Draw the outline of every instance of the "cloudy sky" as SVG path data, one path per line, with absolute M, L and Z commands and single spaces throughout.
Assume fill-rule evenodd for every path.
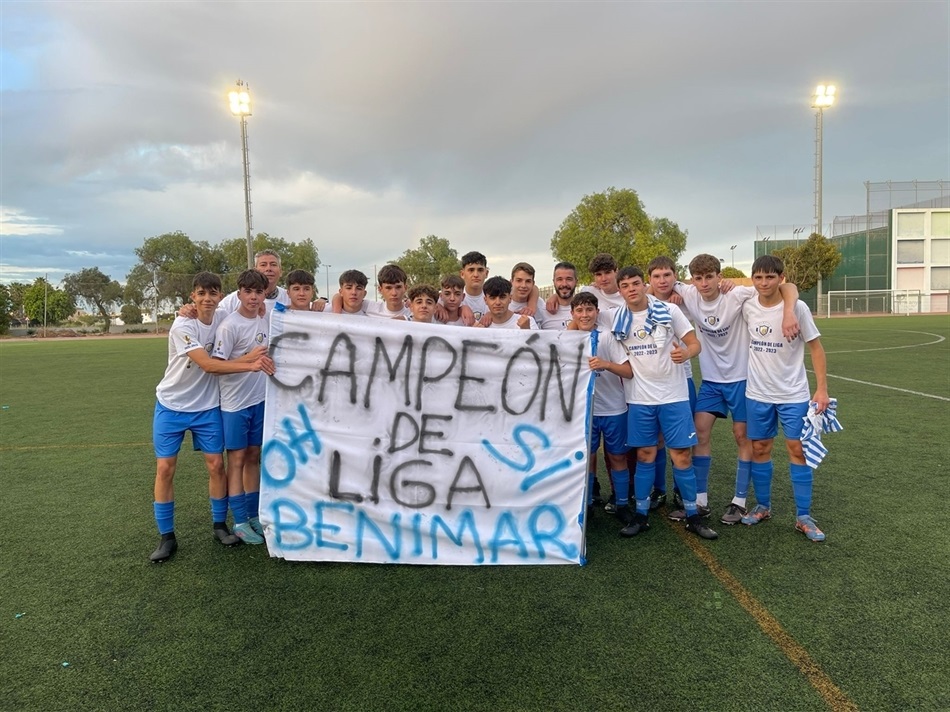
M 47 272 L 52 280 L 93 265 L 123 282 L 145 237 L 178 230 L 211 243 L 245 235 L 239 123 L 227 109 L 226 93 L 239 77 L 249 83 L 254 103 L 249 132 L 254 229 L 295 241 L 312 237 L 333 282 L 342 269 L 380 266 L 433 233 L 448 239 L 459 252 L 480 249 L 496 274 L 524 258 L 549 275 L 551 234 L 584 195 L 611 187 L 636 189 L 651 215 L 669 217 L 690 233 L 686 254 L 713 253 L 748 267 L 757 225 L 809 225 L 813 219 L 814 114 L 809 99 L 816 83 L 837 83 L 840 103 L 824 114 L 824 219 L 865 212 L 864 181 L 950 179 L 950 2 L 431 2 L 427 3 L 191 2 L 4 2 L 0 3 L 0 228 L 0 281 L 28 281 Z

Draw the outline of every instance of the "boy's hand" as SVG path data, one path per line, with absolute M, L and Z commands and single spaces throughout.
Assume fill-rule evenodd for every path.
M 310 311 L 323 312 L 327 303 L 327 301 L 323 299 L 318 299 L 310 303 Z
M 264 302 L 262 302 L 259 308 L 258 315 L 260 318 L 266 317 L 267 313 L 266 306 Z
M 474 313 L 469 306 L 463 304 L 460 306 L 459 313 L 464 325 L 467 326 L 471 326 L 475 324 L 475 318 Z
M 535 313 L 535 309 L 529 304 L 524 307 L 519 313 L 527 317 L 532 317 Z
M 332 312 L 338 314 L 343 313 L 343 300 L 341 295 L 338 293 L 333 295 L 331 303 Z
M 578 330 L 578 327 L 575 321 L 573 319 L 569 321 L 568 321 L 565 327 L 565 330 Z
M 490 313 L 486 313 L 480 319 L 477 324 L 482 326 L 487 327 L 492 323 L 492 318 Z
M 683 299 L 681 295 L 674 291 L 670 295 L 667 301 L 672 304 L 679 306 L 683 304 Z
M 253 365 L 255 371 L 261 371 L 270 376 L 274 375 L 276 369 L 273 360 L 269 357 L 265 355 L 256 362 Z
M 786 310 L 783 315 L 782 329 L 783 335 L 789 342 L 793 341 L 800 333 L 800 324 L 794 312 Z
M 556 292 L 550 296 L 546 301 L 546 310 L 552 315 L 557 313 L 560 305 L 558 299 Z
M 589 366 L 591 370 L 596 371 L 603 371 L 607 369 L 607 362 L 596 356 L 594 356 L 589 359 Z
M 675 346 L 671 353 L 671 358 L 674 363 L 681 364 L 689 360 L 688 348 L 684 347 L 681 342 L 675 342 Z
M 446 308 L 441 303 L 437 303 L 434 310 L 433 314 L 434 320 L 444 323 L 448 322 L 448 314 Z
M 522 314 L 519 318 L 517 322 L 518 327 L 522 329 L 530 329 L 530 316 L 528 315 Z
M 266 356 L 268 347 L 263 346 L 253 347 L 252 350 L 235 360 L 244 363 L 254 363 L 260 360 L 261 358 Z
M 729 279 L 722 279 L 719 286 L 719 290 L 721 294 L 726 294 L 733 290 L 737 285 L 733 280 Z
M 816 405 L 816 412 L 821 413 L 825 411 L 830 402 L 830 399 L 826 389 L 817 389 L 813 395 L 812 400 Z
M 184 305 L 180 308 L 177 315 L 186 318 L 193 319 L 197 318 L 197 309 L 195 305 L 190 303 Z

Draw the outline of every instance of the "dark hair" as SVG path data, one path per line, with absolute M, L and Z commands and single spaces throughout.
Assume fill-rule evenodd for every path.
M 765 274 L 771 274 L 784 275 L 784 263 L 778 256 L 767 254 L 757 258 L 753 263 L 750 274 L 755 275 L 756 273 Z
M 407 291 L 407 299 L 411 302 L 420 296 L 427 296 L 434 300 L 433 301 L 438 302 L 439 292 L 436 288 L 431 285 L 423 283 L 415 285 Z
M 721 274 L 721 263 L 720 259 L 707 253 L 696 255 L 690 262 L 688 268 L 691 275 L 702 275 L 710 273 Z
M 644 278 L 644 273 L 638 266 L 628 266 L 619 270 L 617 277 L 618 285 L 621 280 L 628 279 L 635 277 L 639 277 L 642 281 Z
M 564 269 L 571 270 L 575 273 L 575 279 L 577 270 L 575 265 L 573 263 L 565 261 L 557 263 L 554 267 L 554 272 L 560 269 Z
M 570 305 L 572 313 L 576 306 L 587 305 L 591 305 L 599 309 L 599 300 L 592 292 L 581 292 L 576 294 L 572 299 Z
M 237 281 L 237 289 L 246 289 L 266 291 L 268 287 L 268 280 L 266 276 L 254 269 L 243 270 L 238 276 Z
M 314 286 L 315 284 L 315 279 L 313 275 L 307 271 L 302 269 L 298 269 L 290 272 L 286 278 L 286 283 L 288 287 L 295 284 Z
M 535 268 L 529 264 L 525 262 L 519 262 L 512 267 L 511 276 L 513 280 L 515 272 L 522 271 L 530 275 L 533 280 L 535 277 Z
M 483 286 L 483 292 L 486 297 L 497 297 L 506 295 L 510 295 L 512 287 L 510 281 L 500 276 L 495 276 L 486 280 Z
M 441 282 L 441 288 L 453 288 L 464 289 L 465 284 L 461 277 L 456 274 L 451 274 L 444 277 Z
M 646 274 L 649 275 L 656 269 L 669 269 L 676 273 L 677 271 L 675 262 L 669 257 L 665 255 L 661 255 L 654 258 L 650 261 L 647 267 Z
M 481 253 L 476 251 L 472 251 L 462 256 L 460 262 L 462 268 L 470 264 L 476 264 L 487 267 L 487 258 Z
M 387 264 L 377 272 L 377 280 L 380 285 L 387 284 L 394 284 L 401 283 L 405 284 L 407 280 L 407 276 L 404 270 L 396 264 Z
M 592 274 L 599 272 L 605 272 L 616 271 L 618 267 L 616 260 L 609 253 L 597 253 L 591 260 L 588 266 L 588 271 Z
M 202 271 L 195 275 L 192 286 L 193 291 L 199 288 L 207 290 L 214 290 L 220 292 L 222 289 L 222 284 L 219 276 L 213 273 L 206 271 Z
M 365 274 L 358 270 L 347 270 L 342 273 L 339 278 L 339 286 L 341 287 L 347 284 L 355 284 L 361 288 L 365 289 L 368 283 L 368 280 Z

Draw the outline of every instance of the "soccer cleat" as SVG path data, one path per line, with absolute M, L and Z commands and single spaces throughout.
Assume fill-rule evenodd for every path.
M 222 525 L 213 527 L 213 535 L 215 539 L 223 545 L 231 547 L 241 543 L 240 538 L 228 530 L 227 525 Z
M 675 489 L 674 492 L 672 507 L 673 510 L 684 509 L 684 504 L 679 491 Z
M 265 539 L 256 533 L 249 522 L 244 522 L 234 526 L 234 533 L 240 540 L 246 544 L 263 544 Z
M 635 519 L 635 511 L 629 504 L 617 507 L 615 515 L 620 522 L 625 526 L 629 524 Z
M 633 537 L 639 534 L 647 531 L 650 527 L 647 515 L 636 513 L 633 516 L 632 521 L 622 528 L 620 532 L 620 536 L 627 538 Z
M 740 522 L 747 513 L 746 508 L 734 503 L 730 503 L 720 519 L 721 523 L 728 525 L 734 525 Z
M 612 493 L 607 502 L 604 506 L 604 511 L 609 514 L 613 514 L 617 512 L 617 508 L 615 502 L 615 497 Z
M 771 518 L 771 513 L 770 509 L 758 503 L 750 512 L 742 517 L 740 521 L 745 525 L 751 526 L 757 524 L 762 521 Z
M 256 516 L 249 518 L 248 522 L 251 526 L 254 531 L 260 536 L 264 536 L 264 531 L 259 519 L 260 518 Z
M 161 563 L 169 559 L 177 550 L 177 541 L 174 534 L 163 534 L 159 546 L 152 553 L 149 558 L 152 563 Z
M 711 508 L 706 505 L 701 505 L 697 504 L 697 512 L 700 517 L 708 517 L 711 513 Z
M 795 528 L 806 536 L 810 541 L 821 542 L 825 540 L 825 535 L 818 527 L 815 521 L 808 515 L 802 515 L 797 517 Z
M 687 517 L 685 530 L 704 539 L 713 540 L 718 538 L 718 533 L 702 522 L 699 514 Z
M 649 510 L 654 511 L 666 503 L 666 492 L 654 488 L 651 492 Z
M 685 521 L 687 517 L 686 513 L 684 508 L 680 507 L 680 508 L 671 510 L 667 515 L 668 519 L 672 521 Z

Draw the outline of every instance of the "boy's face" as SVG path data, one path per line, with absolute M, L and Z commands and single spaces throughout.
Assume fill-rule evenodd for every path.
M 511 299 L 510 294 L 503 294 L 498 296 L 485 296 L 485 300 L 489 311 L 493 318 L 507 318 Z
M 279 281 L 281 274 L 281 270 L 280 263 L 277 257 L 270 255 L 262 255 L 255 261 L 255 269 L 265 275 L 268 281 L 268 291 L 273 291 Z
M 512 276 L 512 299 L 518 302 L 527 302 L 534 285 L 534 278 L 528 273 L 522 270 L 518 270 Z
M 379 284 L 380 292 L 389 309 L 393 311 L 403 308 L 406 289 L 405 282 L 397 282 L 395 283 Z
M 563 301 L 571 300 L 576 290 L 577 279 L 575 271 L 570 269 L 561 268 L 554 271 L 554 285 L 556 293 L 559 299 Z
M 767 297 L 774 297 L 778 292 L 783 279 L 782 275 L 774 273 L 767 273 L 757 272 L 752 275 L 753 285 L 760 296 Z
M 358 311 L 366 295 L 366 288 L 362 287 L 355 283 L 345 283 L 340 286 L 339 290 L 343 303 L 344 310 L 352 313 Z
M 464 297 L 462 288 L 454 287 L 444 287 L 441 292 L 441 299 L 445 308 L 453 312 L 458 309 Z
M 628 277 L 620 281 L 618 286 L 620 294 L 624 299 L 628 307 L 636 307 L 641 308 L 645 301 L 645 286 L 641 277 L 637 276 Z
M 475 263 L 463 266 L 460 272 L 461 277 L 465 283 L 466 289 L 470 292 L 478 293 L 481 292 L 483 284 L 488 275 L 488 267 Z
M 190 295 L 191 300 L 195 305 L 200 314 L 213 314 L 222 298 L 222 294 L 220 290 L 201 287 L 196 287 Z
M 672 269 L 665 267 L 660 267 L 653 270 L 650 274 L 650 282 L 655 296 L 664 301 L 668 299 L 672 293 L 674 285 L 676 281 L 676 275 Z
M 594 272 L 593 277 L 594 286 L 606 293 L 615 293 L 618 285 L 616 280 L 617 270 L 603 270 Z
M 287 289 L 291 304 L 291 309 L 309 310 L 314 296 L 314 289 L 313 285 L 303 284 L 292 284 Z
M 721 277 L 721 273 L 711 272 L 701 274 L 692 274 L 692 283 L 703 298 L 708 301 L 714 299 L 718 296 Z
M 591 331 L 594 329 L 599 311 L 593 304 L 579 304 L 571 309 L 572 318 L 579 330 L 586 331 Z
M 256 315 L 259 311 L 265 300 L 265 294 L 264 289 L 243 287 L 238 289 L 237 295 L 244 311 L 248 314 L 252 313 Z
M 435 311 L 436 301 L 427 295 L 423 294 L 417 296 L 410 304 L 410 309 L 414 321 L 426 323 L 431 323 Z

